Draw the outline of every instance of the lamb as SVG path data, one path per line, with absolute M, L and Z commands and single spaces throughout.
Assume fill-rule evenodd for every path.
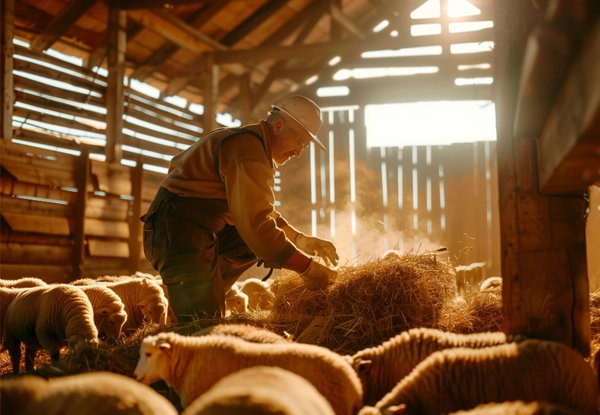
M 19 373 L 19 365 L 21 357 L 20 342 L 24 343 L 26 347 L 26 367 L 28 371 L 34 369 L 34 360 L 37 349 L 44 348 L 48 350 L 53 362 L 57 362 L 60 356 L 60 349 L 63 341 L 68 342 L 70 348 L 84 341 L 92 345 L 98 346 L 98 331 L 94 324 L 94 315 L 92 305 L 83 291 L 78 288 L 65 284 L 31 288 L 19 293 L 14 299 L 8 308 L 4 326 L 4 346 L 9 352 L 12 361 L 14 373 Z
M 239 287 L 241 292 L 247 295 L 248 299 L 248 308 L 253 311 L 264 310 L 270 310 L 273 308 L 275 296 L 271 290 L 269 284 L 256 278 L 250 278 L 240 283 Z
M 28 288 L 47 285 L 47 283 L 40 279 L 31 277 L 32 278 L 24 278 L 13 280 L 0 279 L 0 287 L 15 288 Z
M 236 371 L 253 366 L 277 366 L 301 376 L 311 382 L 324 397 L 328 399 L 337 415 L 347 415 L 356 414 L 362 405 L 362 387 L 358 377 L 351 367 L 340 355 L 320 346 L 301 344 L 260 344 L 252 343 L 230 336 L 218 336 L 188 337 L 169 332 L 147 337 L 142 341 L 139 360 L 134 373 L 135 378 L 148 385 L 163 379 L 176 391 L 184 408 L 214 385 L 220 379 Z
M 220 325 L 211 326 L 203 329 L 193 334 L 193 336 L 218 335 L 224 335 L 235 336 L 249 342 L 260 343 L 290 343 L 286 339 L 279 335 L 268 330 L 245 324 L 218 324 Z
M 314 386 L 305 379 L 289 371 L 276 367 L 256 366 L 241 370 L 224 377 L 183 411 L 182 415 L 225 415 L 247 413 L 269 415 L 277 414 L 282 415 L 335 415 L 332 406 L 317 390 Z
M 117 294 L 107 287 L 98 285 L 78 286 L 87 296 L 91 303 L 94 311 L 94 321 L 99 333 L 104 333 L 117 339 L 120 337 L 124 323 L 127 319 L 127 314 L 124 309 L 124 305 L 120 298 Z
M 151 280 L 143 279 L 129 279 L 121 281 L 97 283 L 95 279 L 79 279 L 70 284 L 78 286 L 101 284 L 113 290 L 121 299 L 125 307 L 125 311 L 127 314 L 127 320 L 122 329 L 124 333 L 137 330 L 142 324 L 144 319 L 162 326 L 166 325 L 168 302 L 160 286 Z
M 16 415 L 111 415 L 115 414 L 132 415 L 177 415 L 178 411 L 167 399 L 149 387 L 141 384 L 128 377 L 108 372 L 94 372 L 67 376 L 46 380 L 42 378 L 30 375 L 5 379 L 0 384 L 0 393 L 2 397 L 0 404 L 0 413 Z
M 576 351 L 561 343 L 531 339 L 522 342 L 499 345 L 481 349 L 460 348 L 443 350 L 434 353 L 422 362 L 373 407 L 365 406 L 358 415 L 390 413 L 394 405 L 406 405 L 403 413 L 407 415 L 418 414 L 428 415 L 449 413 L 460 410 L 468 410 L 485 403 L 522 400 L 526 402 L 541 401 L 565 406 L 582 414 L 598 414 L 598 384 L 592 369 Z
M 227 313 L 228 314 L 236 312 L 237 313 L 248 313 L 248 296 L 240 291 L 239 287 L 235 283 L 226 293 L 225 301 Z
M 526 403 L 522 401 L 514 401 L 510 402 L 482 404 L 473 409 L 466 411 L 461 411 L 455 412 L 449 415 L 577 415 L 577 412 L 559 405 L 541 402 L 534 402 Z
M 506 343 L 508 339 L 504 333 L 480 333 L 464 335 L 446 332 L 436 329 L 418 328 L 403 332 L 378 346 L 361 350 L 351 357 L 352 363 L 362 382 L 364 390 L 364 404 L 373 406 L 401 380 L 412 371 L 414 367 L 428 356 L 439 350 L 459 347 L 480 348 Z

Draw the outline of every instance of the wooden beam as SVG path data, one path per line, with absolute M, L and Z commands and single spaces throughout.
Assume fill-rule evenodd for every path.
M 330 5 L 330 14 L 332 19 L 334 20 L 355 36 L 360 39 L 366 39 L 367 37 L 363 31 L 345 14 L 343 12 L 335 3 L 331 2 Z
M 106 119 L 106 146 L 105 153 L 107 163 L 120 162 L 122 156 L 122 138 L 124 106 L 124 94 L 125 90 L 124 86 L 125 66 L 126 40 L 126 13 L 118 8 L 118 0 L 116 0 L 109 8 L 108 17 L 108 83 L 106 97 L 106 106 L 107 110 Z
M 214 62 L 214 53 L 205 53 L 203 61 L 204 61 L 202 81 L 203 101 L 204 110 L 203 125 L 204 133 L 211 131 L 216 127 L 216 105 L 218 100 L 219 68 Z
M 123 10 L 142 9 L 148 9 L 152 8 L 163 7 L 166 5 L 170 5 L 174 6 L 178 5 L 195 4 L 199 3 L 201 0 L 135 0 L 123 0 L 121 7 Z M 212 4 L 218 4 L 226 0 L 202 0 L 202 2 Z M 251 1 L 249 0 L 236 0 L 239 1 Z
M 130 271 L 132 275 L 139 270 L 140 259 L 141 255 L 142 237 L 142 228 L 140 219 L 139 219 L 142 214 L 142 189 L 144 181 L 144 171 L 141 159 L 138 159 L 131 175 L 132 189 L 132 195 L 134 199 L 132 205 L 132 213 L 129 226 L 130 226 L 129 252 L 131 261 L 130 266 Z
M 72 0 L 71 2 L 67 3 L 44 29 L 31 43 L 31 49 L 38 51 L 44 51 L 50 47 L 67 31 L 70 26 L 75 24 L 77 20 L 87 12 L 95 3 L 94 1 L 86 0 Z
M 251 107 L 252 99 L 251 94 L 250 75 L 251 74 L 247 73 L 242 76 L 240 82 L 240 117 L 242 125 L 250 123 L 251 113 Z
M 14 0 L 1 0 L 0 5 L 1 32 L 0 47 L 0 52 L 1 62 L 0 69 L 1 73 L 0 78 L 0 104 L 1 108 L 0 123 L 0 138 L 8 141 L 12 140 L 13 93 L 14 89 L 13 78 L 13 64 L 14 46 L 13 42 L 14 30 L 14 9 L 15 5 Z
M 582 257 L 571 253 L 585 242 L 583 221 L 584 199 L 553 198 L 540 195 L 538 191 L 536 144 L 533 139 L 515 139 L 513 127 L 526 40 L 537 18 L 531 4 L 517 0 L 494 0 L 498 17 L 495 21 L 495 90 L 500 92 L 495 96 L 498 140 L 497 148 L 503 290 L 503 328 L 505 332 L 564 343 L 580 352 L 584 357 L 590 353 L 590 329 L 588 281 Z
M 421 37 L 409 39 L 395 39 L 388 36 L 373 36 L 361 41 L 342 41 L 284 46 L 262 47 L 250 49 L 223 51 L 216 51 L 215 56 L 215 63 L 220 64 L 258 62 L 271 59 L 280 60 L 298 58 L 304 56 L 327 56 L 331 57 L 348 54 L 354 54 L 374 50 L 382 50 L 429 46 L 440 44 L 444 41 L 455 43 L 474 42 L 478 39 L 491 39 L 492 30 L 486 29 L 475 34 L 466 32 L 453 34 L 448 37 L 435 36 Z
M 589 186 L 600 180 L 600 58 L 600 18 L 598 18 L 595 27 L 590 31 L 578 57 L 572 65 L 565 83 L 545 125 L 538 144 L 540 191 L 545 194 L 567 194 L 580 195 L 586 192 Z
M 82 277 L 84 272 L 85 248 L 85 234 L 84 232 L 86 219 L 85 214 L 87 202 L 87 184 L 89 180 L 91 172 L 91 167 L 89 155 L 91 150 L 86 146 L 82 146 L 77 169 L 76 180 L 76 186 L 78 190 L 76 200 L 74 212 L 74 217 L 72 261 L 73 273 L 69 282 Z

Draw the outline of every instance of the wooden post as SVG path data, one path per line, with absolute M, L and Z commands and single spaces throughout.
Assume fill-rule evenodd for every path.
M 588 281 L 585 263 L 584 200 L 542 196 L 538 191 L 536 138 L 515 139 L 513 130 L 522 62 L 527 38 L 532 29 L 535 17 L 531 2 L 496 0 L 495 38 L 496 70 L 495 79 L 498 140 L 497 144 L 503 290 L 503 316 L 504 332 L 512 334 L 521 334 L 536 338 L 561 342 L 572 347 L 586 357 L 590 352 L 590 330 Z
M 73 269 L 72 277 L 65 282 L 70 282 L 82 277 L 84 272 L 85 248 L 85 214 L 88 196 L 87 195 L 87 184 L 90 177 L 91 166 L 89 157 L 90 151 L 88 146 L 82 145 L 81 152 L 78 162 L 75 179 L 76 179 L 77 195 L 74 210 L 74 217 L 72 263 Z
M 241 76 L 240 91 L 240 112 L 242 125 L 247 124 L 251 122 L 252 104 L 251 90 L 250 79 L 250 74 L 247 72 Z
M 0 139 L 4 139 L 10 142 L 12 138 L 12 122 L 14 98 L 13 77 L 13 62 L 14 46 L 13 42 L 14 28 L 14 0 L 0 0 L 0 17 L 1 31 L 0 48 L 1 64 L 0 69 L 2 73 L 0 81 L 0 103 L 1 107 L 0 128 Z
M 106 106 L 107 110 L 106 121 L 106 143 L 105 154 L 107 163 L 120 162 L 122 155 L 122 137 L 124 106 L 124 84 L 125 62 L 126 40 L 126 12 L 119 9 L 119 0 L 113 0 L 109 8 L 108 19 L 108 83 L 106 95 Z
M 215 63 L 213 52 L 203 53 L 203 60 L 202 83 L 203 87 L 202 91 L 203 95 L 203 105 L 204 107 L 203 122 L 204 133 L 207 133 L 216 127 L 216 106 L 218 99 L 219 67 Z
M 142 187 L 144 174 L 143 165 L 141 158 L 138 158 L 136 166 L 131 173 L 133 203 L 132 208 L 132 215 L 130 219 L 130 238 L 129 242 L 130 260 L 130 272 L 132 276 L 139 269 L 141 250 L 142 228 L 140 219 L 142 207 Z

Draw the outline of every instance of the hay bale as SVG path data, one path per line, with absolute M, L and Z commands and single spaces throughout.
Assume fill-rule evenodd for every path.
M 296 339 L 316 316 L 323 316 L 327 319 L 315 343 L 342 354 L 352 354 L 367 347 L 376 345 L 405 330 L 418 327 L 436 327 L 439 313 L 443 304 L 456 295 L 457 287 L 451 264 L 436 253 L 429 252 L 419 254 L 410 252 L 395 256 L 389 256 L 384 260 L 374 260 L 362 265 L 340 268 L 338 277 L 325 291 L 306 291 L 297 273 L 286 273 L 272 283 L 272 289 L 275 294 L 274 306 L 268 318 L 268 328 L 274 331 L 291 333 Z
M 595 342 L 600 343 L 600 288 L 594 292 L 590 293 L 589 302 L 590 317 L 591 327 L 591 339 Z
M 492 331 L 502 331 L 502 287 L 495 287 L 488 290 L 471 292 L 466 294 L 462 300 L 458 299 L 445 303 L 441 310 L 438 329 L 463 334 L 476 333 Z

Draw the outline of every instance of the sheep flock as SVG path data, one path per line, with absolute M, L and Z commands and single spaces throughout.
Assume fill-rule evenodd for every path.
M 169 303 L 168 292 L 160 277 L 139 272 L 133 275 L 88 277 L 68 283 L 48 284 L 39 278 L 0 281 L 0 414 L 28 415 L 39 414 L 223 415 L 237 414 L 326 415 L 413 414 L 600 414 L 597 352 L 600 342 L 600 293 L 590 294 L 593 356 L 585 358 L 564 344 L 502 333 L 502 278 L 492 277 L 465 293 L 457 282 L 457 269 L 439 250 L 421 253 L 390 251 L 363 264 L 339 268 L 339 277 L 323 290 L 307 291 L 296 273 L 283 271 L 267 283 L 253 277 L 236 283 L 226 294 L 227 315 L 219 319 L 199 316 L 191 322 L 178 322 Z

